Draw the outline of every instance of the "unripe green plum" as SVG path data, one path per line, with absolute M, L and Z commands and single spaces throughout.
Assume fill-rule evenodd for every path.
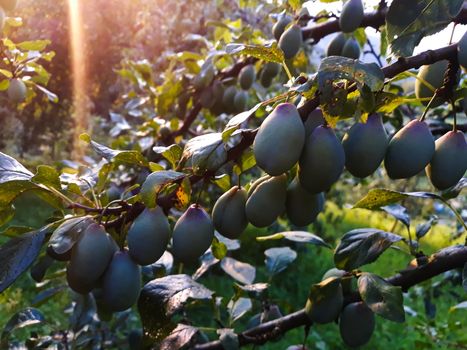
M 339 325 L 341 337 L 344 343 L 351 347 L 358 347 L 367 343 L 370 339 L 374 331 L 375 325 L 375 318 L 373 312 L 362 302 L 356 302 L 347 305 L 344 309 L 340 316 Z
M 285 210 L 286 194 L 286 184 L 287 178 L 286 173 L 282 175 L 273 177 L 267 176 L 259 179 L 254 183 L 253 183 L 248 192 L 248 199 L 246 203 L 246 214 L 248 221 L 257 227 L 266 227 L 271 225 Z
M 198 90 L 202 89 L 208 86 L 212 82 L 215 73 L 212 65 L 210 65 L 210 66 L 203 70 L 197 75 L 193 78 L 193 86 Z
M 15 103 L 19 103 L 23 102 L 26 98 L 27 90 L 27 88 L 25 84 L 21 79 L 15 78 L 10 80 L 8 90 L 7 89 L 8 96 L 11 101 Z
M 237 91 L 235 96 L 234 99 L 234 106 L 235 112 L 239 113 L 245 111 L 247 108 L 248 97 L 248 93 L 247 92 L 243 90 L 238 90 L 240 91 Z
M 222 102 L 225 108 L 226 112 L 230 113 L 234 111 L 235 110 L 235 106 L 234 102 L 237 91 L 237 89 L 233 86 L 228 86 L 225 90 L 223 95 Z
M 342 33 L 338 33 L 330 42 L 327 48 L 326 56 L 341 56 L 343 48 L 347 41 L 345 35 Z
M 152 209 L 145 209 L 135 220 L 128 231 L 127 238 L 129 253 L 133 260 L 142 266 L 154 263 L 162 256 L 166 249 L 170 238 L 170 226 L 167 218 L 160 207 Z
M 288 24 L 292 22 L 292 18 L 288 15 L 283 14 L 274 25 L 272 29 L 272 32 L 276 40 L 279 41 L 281 36 L 284 32 L 284 31 Z
M 347 33 L 353 32 L 355 30 L 359 27 L 363 19 L 364 15 L 364 10 L 362 0 L 350 0 L 345 3 L 342 9 L 341 15 L 339 19 L 339 24 L 342 32 Z
M 305 128 L 305 133 L 306 139 L 310 136 L 313 131 L 319 126 L 320 126 L 326 123 L 325 122 L 321 109 L 317 108 L 311 112 L 310 113 L 307 118 L 304 124 Z
M 8 11 L 12 11 L 16 8 L 18 0 L 0 0 L 0 7 L 5 10 Z
M 342 287 L 339 278 L 331 277 L 319 283 L 320 296 L 318 297 L 311 295 L 308 299 L 305 308 L 308 317 L 314 322 L 321 324 L 330 323 L 337 319 L 342 309 L 344 300 Z
M 349 38 L 343 47 L 341 54 L 344 58 L 345 57 L 353 59 L 358 59 L 360 56 L 360 48 L 358 42 L 353 38 Z
M 112 258 L 113 250 L 113 246 L 108 236 L 103 227 L 95 223 L 93 223 L 86 228 L 72 248 L 71 258 L 67 268 L 67 280 L 70 287 L 76 292 L 84 294 L 89 292 L 93 289 L 100 278 L 103 274 Z
M 237 239 L 245 229 L 247 227 L 248 223 L 245 211 L 247 196 L 247 191 L 243 188 L 238 186 L 234 186 L 220 197 L 216 202 L 213 208 L 212 215 L 214 226 L 217 231 L 224 236 L 231 239 Z
M 464 70 L 467 70 L 467 31 L 462 37 L 458 43 L 458 61 Z
M 239 74 L 239 83 L 242 89 L 246 90 L 250 89 L 253 83 L 256 78 L 256 75 L 254 66 L 250 64 L 242 68 Z
M 342 142 L 344 148 L 346 161 L 345 165 L 348 171 L 355 177 L 364 178 L 374 173 L 384 159 L 389 142 L 388 137 L 383 125 L 381 116 L 377 114 L 369 115 L 367 123 L 355 123 L 344 136 Z
M 421 79 L 432 85 L 434 89 L 440 88 L 443 84 L 444 79 L 444 75 L 447 69 L 448 64 L 448 60 L 442 60 L 434 63 L 430 65 L 425 65 L 421 67 L 417 75 Z M 415 82 L 415 93 L 417 98 L 431 98 L 435 92 L 433 91 L 420 80 L 418 78 Z M 438 106 L 443 103 L 443 99 L 437 97 L 433 102 L 431 106 L 434 107 Z M 427 105 L 430 100 L 425 100 L 427 101 L 422 101 L 423 104 Z
M 139 296 L 141 285 L 141 272 L 140 268 L 131 258 L 127 250 L 122 250 L 114 253 L 111 261 L 103 277 L 102 289 L 103 295 L 103 301 L 105 305 L 109 310 L 114 312 L 123 311 L 135 304 Z
M 432 135 L 426 123 L 418 120 L 412 120 L 395 134 L 390 141 L 385 158 L 385 167 L 389 177 L 393 179 L 397 179 L 408 178 L 416 175 L 424 169 L 432 159 L 435 149 L 435 143 Z
M 119 187 L 115 185 L 111 185 L 107 190 L 106 192 L 108 199 L 109 202 L 120 199 L 123 192 L 122 188 Z
M 178 220 L 175 225 L 173 233 L 172 248 L 173 255 L 179 260 L 185 263 L 192 263 L 204 253 L 211 245 L 214 235 L 214 226 L 209 216 L 203 208 L 196 204 L 192 204 L 187 210 Z
M 324 194 L 322 193 L 315 194 L 309 193 L 306 189 L 302 187 L 298 179 L 294 179 L 288 186 L 286 204 L 287 215 L 291 223 L 297 226 L 306 226 L 315 221 L 318 214 L 323 210 L 324 204 Z
M 263 68 L 263 73 L 268 77 L 272 79 L 278 75 L 281 69 L 281 64 L 274 62 L 266 62 Z
M 208 109 L 212 107 L 216 101 L 213 95 L 213 90 L 209 87 L 207 88 L 205 88 L 201 93 L 199 99 L 201 106 Z
M 343 171 L 345 162 L 345 154 L 342 145 L 331 128 L 327 126 L 318 126 L 308 138 L 305 143 L 304 149 L 300 158 L 299 179 L 302 186 L 312 193 L 317 193 L 327 191 L 339 178 Z
M 297 54 L 301 47 L 303 42 L 303 38 L 301 28 L 297 25 L 292 25 L 286 30 L 284 32 L 281 36 L 279 42 L 279 47 L 283 50 L 285 59 L 291 59 Z
M 426 168 L 427 175 L 433 185 L 440 190 L 444 190 L 457 184 L 467 170 L 467 144 L 463 132 L 459 131 L 450 131 L 435 141 L 435 151 L 430 163 Z
M 283 103 L 278 105 L 270 115 L 263 121 L 255 138 L 253 145 L 253 149 L 257 164 L 262 169 L 270 175 L 276 176 L 288 171 L 296 164 L 300 157 L 305 141 L 305 129 L 296 106 L 290 103 Z

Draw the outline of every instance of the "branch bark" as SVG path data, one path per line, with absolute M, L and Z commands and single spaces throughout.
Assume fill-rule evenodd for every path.
M 443 273 L 458 268 L 462 268 L 467 262 L 467 246 L 457 245 L 443 249 L 429 257 L 426 264 L 413 268 L 402 271 L 395 275 L 386 279 L 387 281 L 395 286 L 400 286 L 404 292 L 418 284 Z M 302 309 L 278 319 L 264 323 L 258 326 L 243 332 L 238 335 L 239 342 L 241 346 L 249 344 L 261 344 L 276 337 L 292 329 L 307 325 L 311 327 L 312 323 L 307 317 L 304 309 Z M 213 341 L 204 344 L 200 344 L 194 347 L 195 350 L 222 350 L 223 348 L 220 341 Z M 357 292 L 346 299 L 346 304 L 361 300 Z

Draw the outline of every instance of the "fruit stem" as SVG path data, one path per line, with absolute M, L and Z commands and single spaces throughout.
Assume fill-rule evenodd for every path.
M 282 64 L 283 67 L 286 72 L 287 76 L 288 74 L 288 78 L 291 82 L 293 79 L 293 77 L 285 61 L 283 61 Z
M 434 95 L 433 95 L 425 109 L 422 115 L 419 120 L 419 121 L 423 122 L 425 118 L 434 101 L 437 96 L 437 92 L 435 91 Z
M 454 214 L 459 222 L 463 227 L 465 232 L 467 232 L 467 225 L 460 214 L 459 213 L 449 202 L 441 197 L 439 198 L 446 206 L 450 207 L 449 208 Z
M 408 234 L 409 242 L 409 246 L 410 254 L 414 256 L 416 255 L 416 251 L 414 249 L 412 237 L 410 229 L 410 226 L 406 226 Z
M 96 206 L 99 207 L 101 206 L 101 204 L 96 195 L 94 188 L 90 182 L 90 181 L 83 177 L 81 177 L 80 180 L 85 181 L 88 186 L 90 190 L 94 201 Z
M 453 116 L 453 131 L 456 132 L 457 132 L 457 114 L 455 108 L 455 103 L 454 99 L 451 99 L 451 103 Z

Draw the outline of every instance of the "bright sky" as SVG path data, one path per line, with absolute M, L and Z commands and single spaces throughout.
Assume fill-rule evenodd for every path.
M 451 24 L 444 30 L 432 36 L 427 37 L 422 40 L 419 46 L 415 48 L 414 54 L 431 49 L 436 49 L 448 45 L 452 30 L 453 25 Z M 305 3 L 311 15 L 315 14 L 325 9 L 332 12 L 338 13 L 342 7 L 342 2 L 323 3 L 318 0 L 313 0 Z M 368 37 L 377 50 L 379 46 L 379 34 L 372 27 L 365 30 Z M 458 42 L 467 29 L 467 25 L 457 25 L 454 33 L 453 42 Z M 377 6 L 380 0 L 364 0 L 364 4 L 366 11 Z M 333 36 L 328 36 L 320 42 L 318 46 L 325 50 L 330 40 Z M 366 55 L 364 58 L 365 62 L 367 60 L 372 61 L 370 55 Z

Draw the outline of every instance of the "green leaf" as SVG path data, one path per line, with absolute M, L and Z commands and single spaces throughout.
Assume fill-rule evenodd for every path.
M 247 111 L 238 114 L 231 118 L 228 122 L 223 132 L 222 133 L 222 137 L 224 141 L 224 142 L 229 138 L 232 133 L 240 127 L 242 123 L 246 122 L 249 118 L 253 116 L 258 109 L 262 106 L 262 103 L 257 103 L 254 107 Z
M 54 251 L 58 254 L 63 254 L 70 250 L 78 239 L 81 234 L 88 226 L 94 222 L 91 216 L 83 216 L 81 217 L 77 217 L 71 218 L 65 221 L 58 226 L 54 231 L 49 241 L 49 244 Z
M 11 239 L 0 247 L 0 261 L 2 262 L 0 265 L 0 293 L 10 286 L 32 263 L 38 256 L 43 242 L 49 227 L 45 227 L 39 230 L 31 232 Z
M 247 171 L 252 168 L 256 165 L 256 159 L 254 155 L 254 153 L 252 149 L 247 149 L 249 150 L 244 151 L 240 157 L 240 159 L 236 161 L 236 162 L 233 169 L 236 174 L 239 175 L 244 172 Z
M 252 284 L 255 279 L 256 275 L 256 269 L 251 265 L 247 263 L 241 262 L 235 259 L 229 257 L 225 257 L 221 262 L 221 268 L 230 276 L 236 280 L 244 284 Z
M 54 103 L 58 103 L 59 99 L 57 95 L 44 87 L 38 84 L 35 84 L 36 88 L 46 95 L 49 100 L 50 101 Z
M 202 300 L 211 300 L 213 292 L 202 285 L 196 282 L 188 275 L 178 274 L 180 275 L 172 275 L 152 280 L 144 286 L 140 294 L 138 304 L 138 308 L 145 334 L 149 340 L 155 343 L 161 342 L 176 327 L 171 321 L 171 317 L 177 312 L 181 310 L 186 303 L 191 299 Z
M 264 236 L 260 236 L 255 239 L 258 241 L 264 241 L 271 240 L 286 239 L 295 242 L 304 243 L 308 243 L 329 248 L 331 248 L 329 244 L 326 243 L 323 239 L 316 235 L 305 231 L 286 231 L 278 233 L 272 235 Z
M 0 81 L 0 91 L 6 91 L 8 89 L 9 85 L 9 80 L 7 79 L 3 79 L 5 80 Z
M 112 161 L 118 164 L 126 164 L 143 166 L 147 166 L 148 163 L 144 156 L 138 151 L 115 150 L 91 140 L 88 135 L 84 134 L 79 137 L 83 140 L 89 142 L 93 150 L 100 156 L 108 160 L 108 161 Z
M 408 56 L 412 55 L 414 49 L 425 36 L 434 34 L 445 28 L 460 11 L 464 2 L 463 0 L 415 0 L 411 1 L 403 0 L 394 0 L 390 6 L 386 18 L 387 39 L 389 43 L 392 53 L 397 56 Z
M 188 165 L 192 167 L 195 173 L 199 173 L 205 170 L 215 170 L 225 163 L 227 159 L 227 153 L 225 145 L 223 141 L 221 133 L 211 133 L 205 135 L 199 136 L 189 140 L 185 146 L 182 157 L 182 163 L 188 163 Z
M 231 188 L 231 183 L 230 176 L 227 174 L 224 174 L 217 176 L 212 180 L 210 181 L 212 182 L 218 186 L 221 190 L 225 192 Z
M 15 159 L 1 152 L 0 153 L 0 184 L 11 181 L 16 180 L 30 180 L 32 177 L 34 175 Z
M 372 91 L 377 91 L 382 89 L 384 81 L 384 74 L 379 66 L 374 63 L 362 63 L 356 60 L 338 56 L 331 56 L 323 59 L 319 67 L 317 77 L 320 90 L 323 89 L 335 80 L 345 79 L 355 81 L 360 89 L 363 85 L 367 85 Z
M 286 269 L 297 257 L 297 253 L 289 247 L 279 247 L 267 249 L 264 253 L 266 257 L 265 262 L 266 268 L 270 275 L 274 275 L 279 273 Z
M 11 79 L 13 76 L 12 72 L 11 72 L 8 70 L 4 69 L 0 69 L 0 74 L 4 75 L 7 78 Z M 8 80 L 7 81 L 8 83 Z
M 401 192 L 384 189 L 371 189 L 367 194 L 367 195 L 356 203 L 353 208 L 360 208 L 372 210 L 378 209 L 385 206 L 398 202 L 409 197 L 422 198 L 436 199 L 443 200 L 440 196 L 429 192 Z
M 257 58 L 266 61 L 271 62 L 282 63 L 284 60 L 284 55 L 282 50 L 278 47 L 277 42 L 273 42 L 263 46 L 257 45 L 235 44 L 228 44 L 226 48 L 226 52 L 231 55 L 236 54 L 243 54 Z
M 410 216 L 408 213 L 407 208 L 401 205 L 397 204 L 392 204 L 387 206 L 381 207 L 381 209 L 401 222 L 408 228 L 410 225 Z
M 19 27 L 23 25 L 23 21 L 21 17 L 7 17 L 6 20 L 6 22 L 9 26 L 14 27 Z
M 178 144 L 174 144 L 167 147 L 161 147 L 157 146 L 153 147 L 153 151 L 158 154 L 160 154 L 166 159 L 170 162 L 171 166 L 175 169 L 177 166 L 177 164 L 180 159 L 182 155 L 182 149 Z
M 8 206 L 0 207 L 0 227 L 12 220 L 15 214 L 15 209 L 13 205 L 6 205 Z
M 25 309 L 18 312 L 9 319 L 2 332 L 1 337 L 1 347 L 6 349 L 8 346 L 8 337 L 14 330 L 41 323 L 45 322 L 45 319 L 43 315 L 39 310 L 34 308 L 29 307 Z
M 343 236 L 334 254 L 334 261 L 337 268 L 349 271 L 357 268 L 363 265 L 373 262 L 388 248 L 394 243 L 402 240 L 402 237 L 391 233 L 376 229 L 368 228 L 350 230 Z
M 403 301 L 402 288 L 394 286 L 382 278 L 374 274 L 368 273 L 362 273 L 358 280 L 358 289 L 362 299 L 373 312 L 391 321 L 402 323 L 405 321 L 405 314 L 403 306 Z
M 232 323 L 236 321 L 252 309 L 252 303 L 250 298 L 247 298 L 241 297 L 235 300 L 233 299 L 232 298 L 229 302 L 227 306 Z
M 58 171 L 54 168 L 49 166 L 43 165 L 38 165 L 36 174 L 32 177 L 32 181 L 38 184 L 42 184 L 56 189 L 61 191 L 61 184 L 59 175 Z
M 26 41 L 19 43 L 16 44 L 18 48 L 22 50 L 33 51 L 41 51 L 45 49 L 52 42 L 49 40 L 35 40 L 33 41 Z
M 42 190 L 35 184 L 28 180 L 15 180 L 2 183 L 0 181 L 0 208 L 8 206 L 13 202 L 13 200 L 23 193 L 30 190 Z M 1 177 L 1 171 L 0 173 L 0 179 Z
M 156 202 L 157 194 L 161 188 L 165 185 L 182 179 L 187 176 L 186 174 L 170 170 L 166 171 L 159 171 L 151 173 L 145 180 L 141 188 L 140 194 L 143 202 L 147 207 L 152 208 L 156 207 Z
M 199 333 L 198 329 L 192 326 L 180 323 L 179 323 L 171 332 L 161 343 L 157 348 L 161 350 L 183 349 L 189 346 L 195 336 Z
M 217 237 L 214 237 L 211 247 L 212 253 L 215 258 L 219 260 L 222 260 L 226 255 L 228 250 L 226 245 L 218 240 Z

